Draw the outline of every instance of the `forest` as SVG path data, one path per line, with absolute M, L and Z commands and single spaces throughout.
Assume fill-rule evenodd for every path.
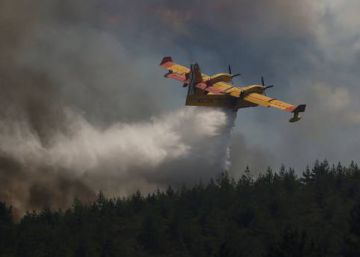
M 296 175 L 293 169 L 282 168 L 276 172 L 269 169 L 259 176 L 251 176 L 252 172 L 247 168 L 241 177 L 235 180 L 225 172 L 210 181 L 174 189 L 170 187 L 163 191 L 159 190 L 145 196 L 138 192 L 126 198 L 107 199 L 102 193 L 98 194 L 97 200 L 91 203 L 83 203 L 75 198 L 71 208 L 64 210 L 54 210 L 46 209 L 28 212 L 19 220 L 15 220 L 10 203 L 0 202 L 0 257 L 52 257 L 63 256 L 90 257 L 94 256 L 109 257 L 117 256 L 128 257 L 166 256 L 171 257 L 240 257 L 245 256 L 258 257 L 345 256 L 360 256 L 360 169 L 354 162 L 347 166 L 339 164 L 331 165 L 326 161 L 317 161 L 312 167 L 308 167 L 301 175 Z

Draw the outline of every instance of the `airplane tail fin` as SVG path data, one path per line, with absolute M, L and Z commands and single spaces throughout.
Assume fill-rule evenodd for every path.
M 194 86 L 202 82 L 203 82 L 203 80 L 200 68 L 198 64 L 196 63 L 192 65 L 191 65 L 190 69 L 189 80 L 189 84 L 190 86 Z
M 168 56 L 167 56 L 163 58 L 160 64 L 160 66 L 164 66 L 162 67 L 166 68 L 170 66 L 174 64 L 173 63 L 172 57 Z
M 299 114 L 299 113 L 304 112 L 305 112 L 306 108 L 306 105 L 304 104 L 300 105 L 299 105 L 291 112 L 294 114 L 293 117 L 288 121 L 291 122 L 295 122 L 300 120 L 301 118 Z

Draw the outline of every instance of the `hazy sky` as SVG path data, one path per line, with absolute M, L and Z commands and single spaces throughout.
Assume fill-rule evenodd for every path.
M 330 162 L 359 161 L 360 141 L 359 133 L 360 121 L 359 96 L 360 33 L 359 1 L 322 0 L 316 1 L 259 0 L 157 1 L 86 0 L 16 1 L 5 0 L 0 2 L 0 90 L 0 178 L 3 184 L 0 190 L 0 198 L 11 202 L 20 210 L 45 206 L 68 206 L 74 196 L 90 200 L 99 189 L 111 195 L 124 195 L 139 189 L 148 191 L 171 184 L 175 185 L 215 176 L 222 168 L 228 151 L 226 142 L 231 141 L 231 172 L 237 177 L 248 164 L 257 172 L 271 165 L 275 170 L 282 164 L 293 167 L 299 172 L 317 159 L 327 158 Z M 204 73 L 210 74 L 225 71 L 230 63 L 234 72 L 242 73 L 242 78 L 234 80 L 240 85 L 258 83 L 262 74 L 267 82 L 276 86 L 267 92 L 271 96 L 296 104 L 307 104 L 307 110 L 300 122 L 293 124 L 288 122 L 290 115 L 274 109 L 254 108 L 239 110 L 230 140 L 229 133 L 234 117 L 228 113 L 214 109 L 183 108 L 186 92 L 177 82 L 163 78 L 164 71 L 159 66 L 162 57 L 169 55 L 182 64 L 199 63 Z

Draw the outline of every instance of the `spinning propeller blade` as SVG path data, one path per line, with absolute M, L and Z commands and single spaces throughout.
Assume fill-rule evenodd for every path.
M 264 93 L 266 95 L 265 91 L 270 88 L 274 87 L 274 85 L 270 85 L 266 86 L 265 81 L 263 76 L 261 76 L 261 83 L 263 87 Z
M 240 73 L 234 74 L 232 74 L 232 72 L 231 65 L 228 65 L 228 72 L 231 76 L 231 78 L 237 77 L 242 75 Z
M 274 85 L 268 85 L 270 86 L 266 86 L 265 85 L 264 90 L 274 87 Z

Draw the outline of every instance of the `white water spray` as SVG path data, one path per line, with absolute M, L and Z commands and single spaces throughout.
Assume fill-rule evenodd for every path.
M 186 108 L 143 122 L 129 124 L 120 122 L 104 128 L 91 124 L 80 115 L 67 110 L 69 133 L 54 135 L 49 144 L 45 146 L 33 132 L 26 122 L 7 123 L 3 120 L 0 124 L 0 151 L 15 160 L 32 179 L 27 183 L 22 179 L 22 190 L 11 196 L 14 202 L 26 202 L 34 183 L 39 183 L 49 191 L 61 191 L 56 186 L 57 173 L 61 172 L 61 176 L 71 180 L 80 181 L 94 192 L 101 190 L 105 193 L 113 196 L 126 195 L 140 189 L 144 193 L 163 188 L 170 184 L 194 183 L 202 179 L 206 180 L 222 171 L 228 171 L 230 167 L 230 137 L 236 116 L 236 112 L 209 108 Z M 19 183 L 20 178 L 14 176 L 14 183 Z M 71 201 L 75 195 L 66 197 Z M 46 187 L 53 184 L 51 188 Z
M 230 171 L 231 165 L 231 146 L 230 148 L 231 142 L 231 134 L 233 127 L 234 127 L 237 114 L 238 113 L 232 110 L 226 109 L 224 110 L 222 110 L 226 113 L 227 119 L 227 124 L 224 128 L 224 141 L 225 149 L 224 164 L 223 168 L 225 172 L 226 172 Z

